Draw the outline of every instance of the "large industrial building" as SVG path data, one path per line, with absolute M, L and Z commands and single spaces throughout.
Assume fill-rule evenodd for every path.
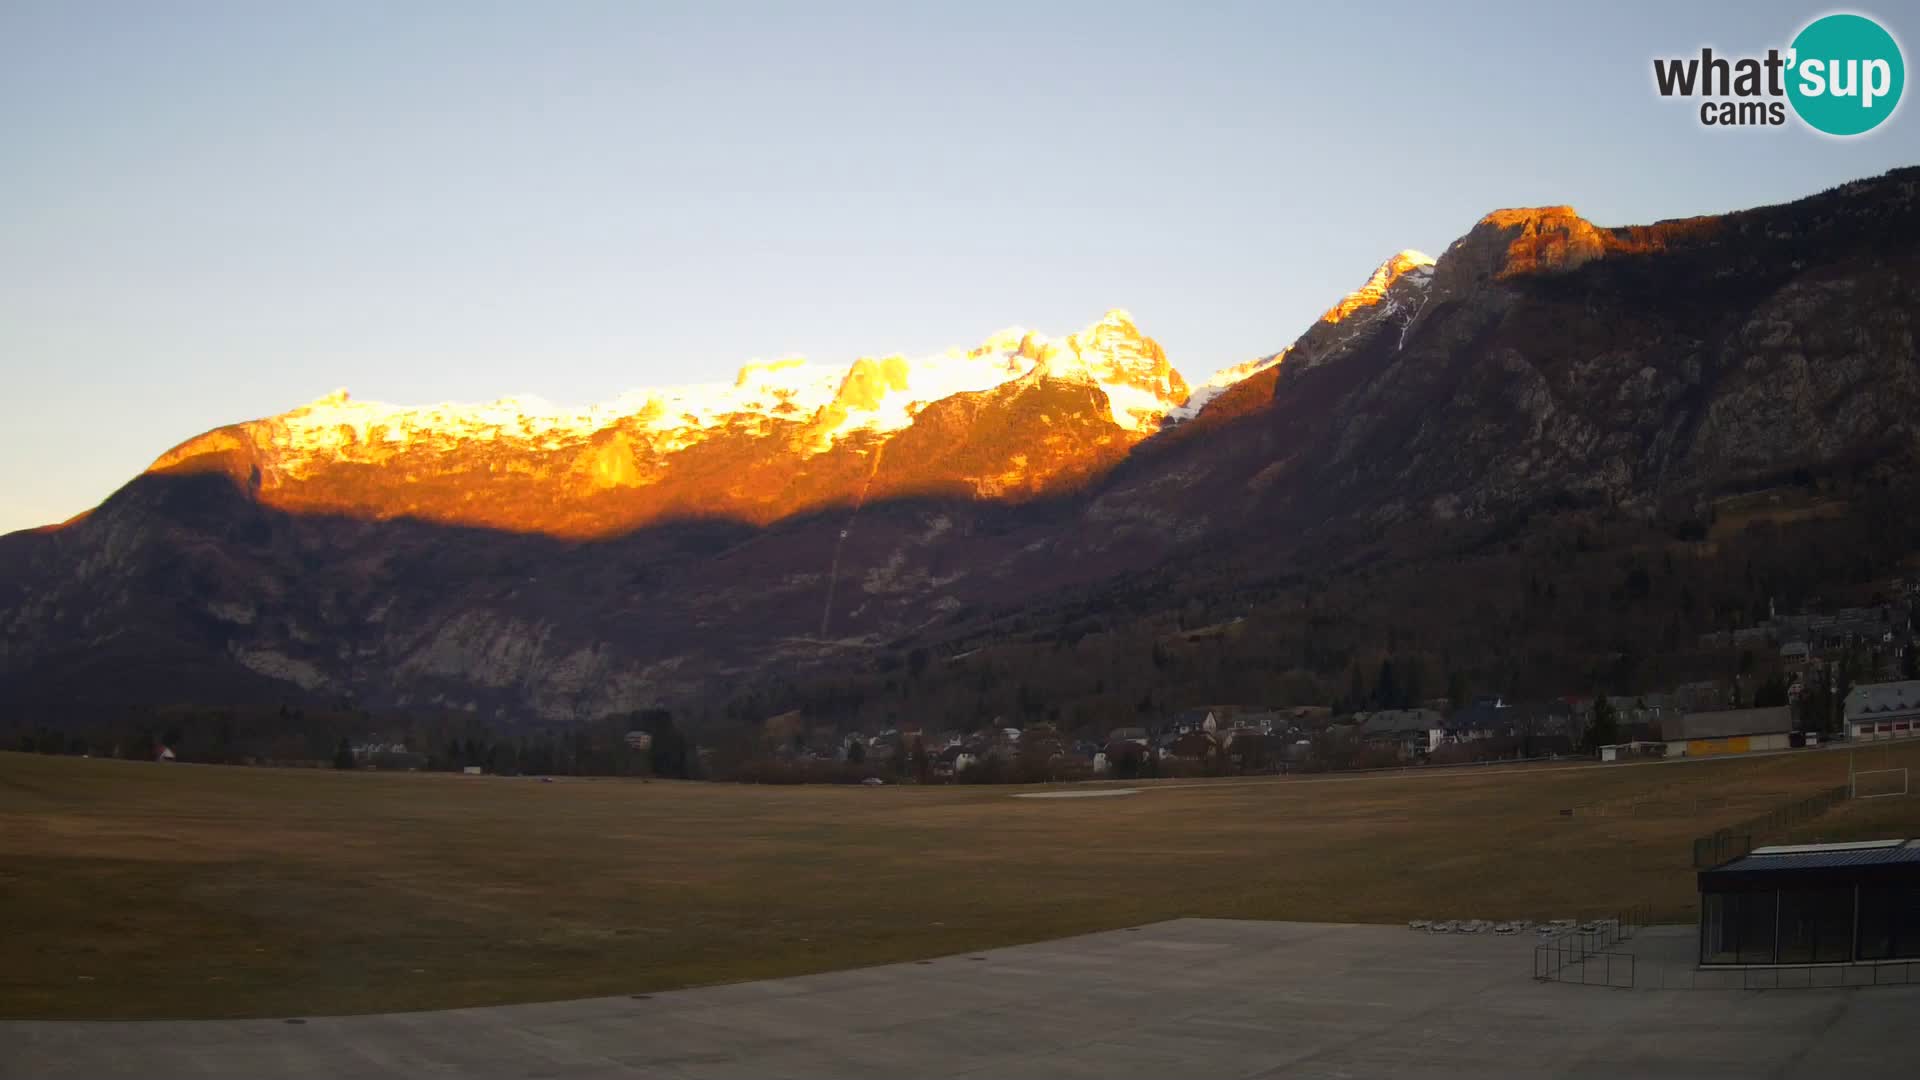
M 1686 712 L 1668 724 L 1664 732 L 1667 756 L 1695 757 L 1722 754 L 1789 749 L 1793 722 L 1791 709 L 1785 706 L 1699 712 Z
M 1697 874 L 1701 903 L 1699 962 L 1704 967 L 1866 963 L 1920 959 L 1920 840 L 1885 841 L 1758 848 L 1740 858 Z

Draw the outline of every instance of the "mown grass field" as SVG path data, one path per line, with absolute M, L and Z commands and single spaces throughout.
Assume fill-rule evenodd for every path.
M 168 1017 L 267 1016 L 418 1009 L 627 993 L 920 958 L 1184 916 L 1350 921 L 1596 915 L 1643 902 L 1674 921 L 1693 917 L 1690 838 L 1846 779 L 1846 753 L 1806 752 L 1698 764 L 1440 771 L 1325 780 L 1282 779 L 1144 784 L 1141 795 L 1100 799 L 1016 800 L 1010 788 L 780 788 L 605 780 L 535 780 L 161 765 L 0 754 L 0 1016 L 14 1017 Z M 1799 832 L 1798 839 L 1920 834 L 1920 797 L 1851 803 Z M 1638 801 L 1643 813 L 1563 817 L 1561 807 Z M 1862 752 L 1876 764 L 1920 765 L 1919 745 Z

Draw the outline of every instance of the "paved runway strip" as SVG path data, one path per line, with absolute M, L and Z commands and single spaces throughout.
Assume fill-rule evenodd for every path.
M 924 962 L 626 998 L 379 1016 L 200 1022 L 0 1022 L 0 1076 L 50 1078 L 427 1076 L 597 1078 L 978 1076 L 984 1077 L 1536 1076 L 1912 1076 L 1920 1067 L 1920 1049 L 1907 1032 L 1920 1006 L 1920 988 L 1810 991 L 1630 991 L 1535 983 L 1528 976 L 1532 939 L 1424 935 L 1396 927 L 1182 919 L 1146 927 Z

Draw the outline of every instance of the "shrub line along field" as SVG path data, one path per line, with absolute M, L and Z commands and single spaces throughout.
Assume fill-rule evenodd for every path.
M 95 1018 L 274 1016 L 425 1009 L 630 993 L 916 959 L 1189 916 L 1369 923 L 1425 918 L 1581 918 L 1648 903 L 1667 921 L 1694 918 L 1691 838 L 1846 780 L 1848 753 L 1806 752 L 1675 765 L 1489 769 L 1313 780 L 1133 783 L 1142 792 L 1122 799 L 1014 799 L 1006 787 L 764 787 L 620 780 L 538 780 L 146 764 L 0 753 L 0 1001 L 0 1016 Z M 1792 836 L 1801 840 L 1920 834 L 1920 799 L 1905 797 L 1847 802 Z M 1700 812 L 1568 817 L 1564 807 L 1642 799 Z M 1861 748 L 1859 767 L 1920 766 L 1920 745 Z

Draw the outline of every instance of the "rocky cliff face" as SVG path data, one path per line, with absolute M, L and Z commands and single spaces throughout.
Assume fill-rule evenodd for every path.
M 1215 524 L 1282 521 L 1305 529 L 1355 517 L 1377 523 L 1490 519 L 1535 505 L 1605 503 L 1645 514 L 1662 500 L 1703 499 L 1794 470 L 1846 461 L 1909 461 L 1920 447 L 1914 330 L 1920 318 L 1919 172 L 1906 170 L 1789 205 L 1639 227 L 1600 229 L 1563 207 L 1490 213 L 1436 261 L 1429 276 L 1389 285 L 1384 301 L 1337 322 L 1321 321 L 1282 352 L 1270 397 L 1253 402 L 1251 379 L 1210 404 L 1210 412 L 1235 399 L 1231 434 L 1178 440 L 1175 453 L 1145 447 L 1135 456 L 1183 477 L 1185 520 L 1204 512 Z M 1097 499 L 1112 514 L 1137 482 L 1130 466 Z
M 1013 331 L 933 362 L 873 357 L 838 370 L 787 362 L 747 368 L 731 386 L 637 395 L 597 410 L 565 411 L 518 401 L 471 409 L 398 409 L 337 399 L 192 439 L 86 518 L 64 529 L 0 539 L 0 701 L 257 700 L 304 694 L 388 706 L 470 709 L 501 721 L 569 721 L 811 666 L 866 663 L 891 643 L 980 630 L 988 612 L 1195 567 L 1184 589 L 1232 589 L 1234 566 L 1324 568 L 1336 543 L 1393 532 L 1411 552 L 1430 534 L 1573 504 L 1639 514 L 1753 487 L 1796 468 L 1910 468 L 1919 458 L 1920 170 L 1907 170 L 1782 206 L 1626 229 L 1595 226 L 1564 207 L 1488 214 L 1436 261 L 1402 252 L 1291 343 L 1191 392 L 1160 349 L 1119 312 L 1064 340 Z

